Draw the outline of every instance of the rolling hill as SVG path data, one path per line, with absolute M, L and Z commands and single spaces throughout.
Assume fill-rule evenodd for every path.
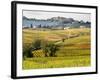
M 74 20 L 73 18 L 59 17 L 60 16 L 56 17 L 53 17 L 49 19 L 38 19 L 32 18 L 28 18 L 24 16 L 23 16 L 22 20 L 23 18 L 23 28 L 27 28 L 25 27 L 30 28 L 30 27 L 33 28 L 49 28 L 50 29 L 57 28 L 55 29 L 60 28 L 68 27 L 73 28 L 74 27 L 75 28 L 79 28 L 80 26 L 84 26 L 90 28 L 91 26 L 91 22 L 87 22 L 89 21 L 85 22 L 81 20 L 82 21 Z

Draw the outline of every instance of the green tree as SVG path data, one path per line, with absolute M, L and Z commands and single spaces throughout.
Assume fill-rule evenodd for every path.
M 36 39 L 32 44 L 32 48 L 35 50 L 37 50 L 41 48 L 41 40 L 40 39 Z
M 48 53 L 47 41 L 43 40 L 41 42 L 41 47 L 43 51 L 43 52 L 45 55 L 45 57 L 48 57 L 49 56 Z
M 45 57 L 52 56 L 50 57 L 55 57 L 56 55 L 56 51 L 58 50 L 58 46 L 51 42 L 46 43 L 48 42 L 46 41 L 42 43 L 42 49 L 45 54 Z
M 56 45 L 52 43 L 48 44 L 48 48 L 47 46 L 48 50 L 49 56 L 54 57 L 56 56 L 56 52 L 58 49 L 57 45 Z
M 31 23 L 30 28 L 33 28 L 33 25 Z
M 23 59 L 27 58 L 28 57 L 33 57 L 32 50 L 31 52 L 31 47 L 28 43 L 27 45 L 23 45 Z
M 64 40 L 66 39 L 62 38 L 62 42 L 66 41 Z

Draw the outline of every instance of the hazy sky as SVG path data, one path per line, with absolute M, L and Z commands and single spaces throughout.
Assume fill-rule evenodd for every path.
M 61 17 L 72 18 L 76 20 L 80 20 L 79 21 L 81 20 L 86 21 L 91 21 L 91 14 L 87 13 L 83 13 L 73 12 L 74 13 L 70 12 L 58 12 L 44 11 L 33 11 L 35 10 L 31 11 L 25 10 L 23 12 L 23 16 L 25 16 L 29 18 L 43 19 L 51 18 L 52 17 L 56 17 L 60 16 Z

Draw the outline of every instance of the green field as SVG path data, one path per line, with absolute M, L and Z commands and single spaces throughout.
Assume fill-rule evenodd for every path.
M 72 67 L 89 66 L 91 65 L 90 48 L 91 44 L 90 46 L 91 41 L 90 40 L 90 28 L 76 28 L 76 29 L 60 30 L 51 30 L 47 29 L 49 30 L 44 29 L 46 30 L 36 29 L 37 30 L 31 29 L 23 29 L 23 45 L 31 44 L 33 43 L 35 39 L 39 39 L 43 40 L 43 39 L 47 41 L 47 42 L 51 41 L 55 44 L 60 46 L 58 51 L 56 51 L 56 57 L 45 57 L 45 56 L 42 49 L 36 50 L 31 52 L 34 54 L 34 57 L 28 58 L 23 59 L 23 66 L 22 64 L 23 69 L 28 69 L 45 68 L 55 68 L 68 67 Z M 64 41 L 61 40 L 64 39 Z
M 90 66 L 90 57 L 88 56 L 71 56 L 67 57 L 55 57 L 57 58 L 53 57 L 41 58 L 26 58 L 28 59 L 24 61 L 23 64 L 23 69 L 32 69 L 36 68 L 34 69 L 41 68 L 55 68 L 70 67 L 77 67 Z

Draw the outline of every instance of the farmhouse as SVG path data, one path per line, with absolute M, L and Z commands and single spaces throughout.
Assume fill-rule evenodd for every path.
M 71 27 L 64 27 L 64 30 L 66 30 L 70 28 Z
M 36 26 L 33 26 L 33 28 L 36 28 Z
M 80 28 L 86 28 L 86 26 L 80 26 Z
M 24 26 L 23 25 L 23 29 L 28 29 L 30 27 Z
M 55 29 L 60 30 L 65 29 L 63 27 L 59 26 L 57 27 L 52 27 L 52 29 Z

